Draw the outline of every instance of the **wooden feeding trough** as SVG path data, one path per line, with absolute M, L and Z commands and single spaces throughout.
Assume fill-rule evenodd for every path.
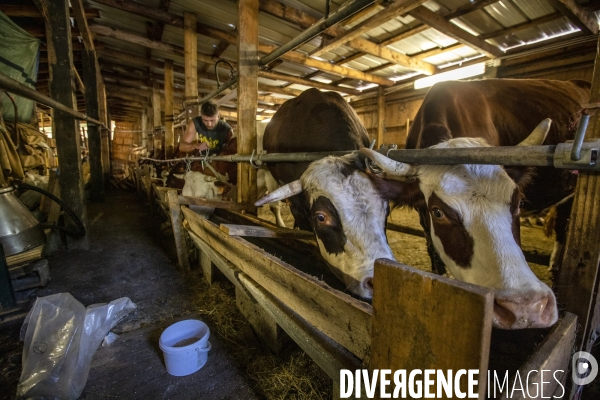
M 301 260 L 315 250 L 303 232 L 291 233 L 256 218 L 233 212 L 222 211 L 212 220 L 202 219 L 182 203 L 186 200 L 171 190 L 167 196 L 170 200 L 171 214 L 176 239 L 179 225 L 186 230 L 201 253 L 201 265 L 209 281 L 217 268 L 235 285 L 238 302 L 256 330 L 273 350 L 278 350 L 287 334 L 334 380 L 334 393 L 339 394 L 340 370 L 425 369 L 448 370 L 475 369 L 480 371 L 477 393 L 480 399 L 486 398 L 487 370 L 492 369 L 500 378 L 508 371 L 510 383 L 517 375 L 530 390 L 543 387 L 544 396 L 564 394 L 568 367 L 575 338 L 576 317 L 568 312 L 552 329 L 496 332 L 492 329 L 493 295 L 488 289 L 428 273 L 388 260 L 378 260 L 375 267 L 374 284 L 377 288 L 372 305 L 351 296 L 330 283 L 305 272 L 303 262 L 295 265 L 283 259 L 256 245 L 260 241 L 273 242 L 284 241 L 287 248 L 306 249 L 296 258 Z M 542 370 L 558 371 L 554 380 L 542 374 Z M 467 390 L 465 381 L 461 381 L 461 390 Z

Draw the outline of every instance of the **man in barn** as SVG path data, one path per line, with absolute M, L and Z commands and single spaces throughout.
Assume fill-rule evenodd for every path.
M 220 119 L 217 105 L 210 101 L 202 103 L 200 116 L 193 118 L 179 144 L 179 151 L 187 153 L 191 153 L 195 150 L 204 151 L 208 149 L 211 154 L 219 154 L 233 136 L 233 131 L 230 125 Z

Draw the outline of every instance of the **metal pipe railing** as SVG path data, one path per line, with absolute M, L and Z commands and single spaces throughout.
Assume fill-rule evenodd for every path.
M 351 3 L 341 8 L 329 17 L 321 20 L 317 22 L 290 41 L 264 56 L 259 60 L 259 64 L 262 66 L 266 65 L 271 62 L 280 57 L 287 52 L 292 50 L 310 40 L 328 28 L 360 11 L 371 4 L 375 2 L 375 0 L 356 0 Z
M 0 89 L 2 89 L 15 94 L 35 101 L 39 103 L 60 111 L 64 112 L 76 118 L 100 125 L 106 128 L 105 124 L 100 121 L 90 117 L 59 102 L 34 90 L 27 86 L 11 78 L 7 75 L 1 72 L 0 73 Z
M 353 15 L 376 1 L 374 0 L 356 0 L 346 6 L 344 6 L 328 18 L 322 19 L 290 41 L 274 50 L 270 53 L 262 57 L 259 61 L 259 65 L 263 66 L 273 61 L 288 52 L 310 40 L 325 30 L 337 23 Z M 200 104 L 210 100 L 225 90 L 237 84 L 238 79 L 237 75 L 217 89 L 203 97 L 199 100 Z
M 553 159 L 556 146 L 542 146 L 512 147 L 457 148 L 441 149 L 408 149 L 381 151 L 391 159 L 402 162 L 443 165 L 458 164 L 492 164 L 522 166 L 554 166 Z M 329 152 L 276 153 L 253 155 L 239 155 L 209 156 L 207 161 L 248 162 L 252 161 L 273 162 L 311 162 L 330 155 L 339 156 L 351 153 L 351 151 L 333 151 Z M 200 157 L 196 159 L 204 159 Z

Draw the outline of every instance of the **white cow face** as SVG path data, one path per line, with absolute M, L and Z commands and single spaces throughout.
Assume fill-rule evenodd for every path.
M 366 174 L 353 165 L 357 160 L 357 154 L 343 157 L 329 157 L 312 163 L 301 177 L 302 185 L 310 205 L 311 224 L 315 233 L 321 254 L 335 273 L 347 286 L 350 291 L 364 298 L 372 298 L 372 282 L 374 262 L 377 258 L 394 259 L 385 234 L 385 225 L 389 210 L 387 201 L 381 198 L 373 184 Z
M 355 153 L 342 157 L 328 157 L 312 163 L 303 174 L 300 180 L 292 182 L 279 188 L 255 203 L 258 206 L 277 201 L 301 193 L 308 204 L 310 222 L 315 233 L 321 254 L 335 273 L 347 286 L 348 290 L 364 298 L 372 298 L 373 291 L 372 282 L 374 262 L 376 258 L 385 258 L 394 259 L 385 235 L 385 223 L 389 211 L 388 202 L 381 197 L 370 179 L 363 171 L 364 161 L 359 154 Z
M 424 210 L 427 214 L 433 244 L 440 257 L 452 274 L 458 279 L 493 289 L 495 294 L 494 326 L 506 329 L 515 329 L 552 326 L 557 320 L 556 300 L 549 287 L 537 279 L 530 269 L 520 248 L 519 225 L 520 203 L 523 195 L 518 183 L 523 183 L 525 176 L 513 179 L 503 167 L 495 165 L 423 165 L 413 168 L 411 172 L 424 198 Z M 483 139 L 456 138 L 432 147 L 436 148 L 453 147 L 482 147 L 489 146 Z M 396 163 L 395 171 L 402 170 L 400 163 Z M 400 186 L 407 184 L 400 181 L 391 181 Z M 374 159 L 386 171 L 375 155 Z

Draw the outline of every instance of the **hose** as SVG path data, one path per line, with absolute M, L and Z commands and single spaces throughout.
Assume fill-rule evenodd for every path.
M 220 82 L 217 68 L 220 63 L 226 63 L 230 68 L 230 80 L 233 78 L 235 70 L 231 63 L 224 59 L 220 59 L 215 63 L 214 67 L 217 83 L 217 87 L 218 89 L 221 85 Z
M 69 229 L 65 227 L 58 226 L 53 224 L 41 224 L 42 227 L 46 228 L 57 229 L 61 230 L 70 235 L 74 237 L 81 237 L 86 234 L 86 230 L 81 221 L 77 216 L 62 200 L 51 193 L 43 189 L 31 185 L 20 183 L 22 184 L 15 184 L 14 187 L 16 188 L 36 191 L 48 197 L 60 205 L 63 210 L 68 214 L 78 227 L 78 231 L 74 231 Z

